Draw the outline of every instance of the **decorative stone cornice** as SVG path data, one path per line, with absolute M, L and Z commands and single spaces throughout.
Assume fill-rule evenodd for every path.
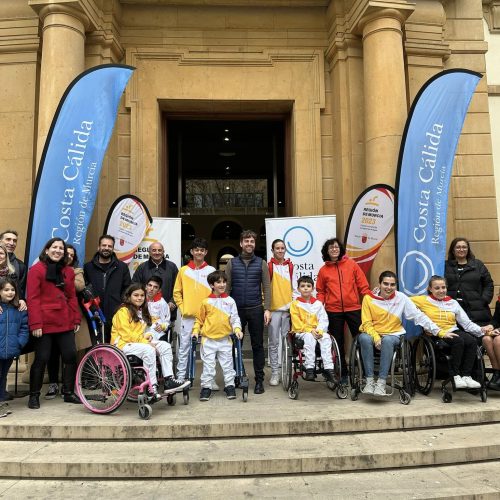
M 47 16 L 54 14 L 64 14 L 74 18 L 82 24 L 84 29 L 83 36 L 90 26 L 90 20 L 82 8 L 79 0 L 62 0 L 57 3 L 50 3 L 46 0 L 30 0 L 29 4 L 38 15 L 42 24 Z
M 376 19 L 385 18 L 389 18 L 396 19 L 402 26 L 415 9 L 415 0 L 395 0 L 391 1 L 377 0 L 357 0 L 346 14 L 346 26 L 351 33 L 361 35 L 366 24 Z
M 483 0 L 483 9 L 484 17 L 487 23 L 490 33 L 496 33 L 500 32 L 500 0 Z

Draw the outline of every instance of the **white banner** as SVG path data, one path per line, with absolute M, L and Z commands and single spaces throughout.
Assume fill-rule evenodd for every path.
M 151 244 L 157 241 L 162 243 L 165 250 L 166 258 L 176 264 L 179 269 L 182 265 L 181 246 L 181 218 L 161 218 L 153 217 L 153 221 L 146 235 L 143 240 L 139 245 L 132 260 L 129 264 L 129 269 L 132 275 L 140 264 L 148 260 L 149 256 L 148 249 Z
M 336 215 L 319 216 L 278 218 L 265 219 L 266 230 L 267 254 L 268 260 L 272 257 L 271 244 L 276 239 L 282 239 L 285 243 L 287 250 L 285 257 L 290 259 L 294 265 L 293 288 L 295 289 L 299 277 L 305 275 L 311 276 L 315 282 L 320 268 L 324 265 L 321 254 L 321 249 L 325 241 L 336 236 Z
M 115 238 L 115 243 L 114 250 L 117 257 L 122 261 L 128 264 L 132 259 L 139 245 L 150 228 L 151 219 L 148 209 L 140 199 L 133 195 L 123 195 L 116 200 L 110 208 L 105 225 L 104 234 L 109 234 Z

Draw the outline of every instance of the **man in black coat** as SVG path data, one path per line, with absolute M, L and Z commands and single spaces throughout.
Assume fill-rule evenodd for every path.
M 0 233 L 0 242 L 4 244 L 7 250 L 10 261 L 14 267 L 19 285 L 19 291 L 20 297 L 25 298 L 25 292 L 27 272 L 26 266 L 23 261 L 17 258 L 14 253 L 16 249 L 18 241 L 18 232 L 12 229 L 8 229 Z
M 122 303 L 122 297 L 123 293 L 131 283 L 130 273 L 127 265 L 118 259 L 114 252 L 115 238 L 109 235 L 104 235 L 99 238 L 98 249 L 92 260 L 84 265 L 84 270 L 85 282 L 91 285 L 95 295 L 99 296 L 100 300 L 100 305 L 106 319 L 105 328 L 105 338 L 106 342 L 110 342 L 111 334 L 112 318 L 116 311 Z
M 165 258 L 165 251 L 161 242 L 153 242 L 149 247 L 149 259 L 138 266 L 132 278 L 132 282 L 137 282 L 146 285 L 149 280 L 152 276 L 159 276 L 162 280 L 162 297 L 169 305 L 171 313 L 171 322 L 175 321 L 176 317 L 176 306 L 173 297 L 173 291 L 175 282 L 178 272 L 177 266 L 172 262 Z

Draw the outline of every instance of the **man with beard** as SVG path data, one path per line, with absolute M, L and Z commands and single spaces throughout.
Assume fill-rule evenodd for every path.
M 244 230 L 240 236 L 240 246 L 242 250 L 241 254 L 227 262 L 225 271 L 227 278 L 227 290 L 236 303 L 243 331 L 247 325 L 250 336 L 253 355 L 253 362 L 255 374 L 255 381 L 254 394 L 264 394 L 264 372 L 265 356 L 263 342 L 263 334 L 264 326 L 269 324 L 271 319 L 270 304 L 270 279 L 268 267 L 265 261 L 254 254 L 257 234 L 250 230 Z
M 92 260 L 84 265 L 84 270 L 85 282 L 91 285 L 96 296 L 99 296 L 101 302 L 100 305 L 106 319 L 105 328 L 105 341 L 109 343 L 111 336 L 112 317 L 122 302 L 122 294 L 131 283 L 130 273 L 127 265 L 119 260 L 114 253 L 114 248 L 115 240 L 113 236 L 108 235 L 104 235 L 99 238 L 98 249 Z
M 176 305 L 173 299 L 173 294 L 174 286 L 178 272 L 177 266 L 172 262 L 165 258 L 165 251 L 162 243 L 156 241 L 149 246 L 149 259 L 138 266 L 132 278 L 132 282 L 137 282 L 146 285 L 152 276 L 159 276 L 162 281 L 162 296 L 169 305 L 171 316 L 171 324 L 176 320 Z
M 26 266 L 23 261 L 17 258 L 14 253 L 16 249 L 18 241 L 18 232 L 12 229 L 8 229 L 0 233 L 0 243 L 3 243 L 7 249 L 9 259 L 14 267 L 19 287 L 19 293 L 20 297 L 24 298 L 25 294 L 27 271 Z

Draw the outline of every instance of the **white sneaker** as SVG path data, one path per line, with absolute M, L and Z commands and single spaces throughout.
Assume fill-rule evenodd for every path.
M 280 378 L 279 373 L 273 373 L 271 376 L 269 384 L 271 386 L 278 386 L 280 382 Z
M 466 386 L 471 389 L 476 389 L 481 388 L 481 384 L 478 382 L 474 380 L 473 380 L 471 376 L 464 376 L 463 378 L 462 376 L 462 381 L 465 382 Z
M 468 386 L 466 382 L 461 376 L 457 375 L 453 377 L 453 378 L 455 386 L 456 389 L 460 389 L 467 388 Z
M 220 389 L 218 385 L 215 380 L 212 380 L 211 385 L 211 390 L 214 391 L 219 391 Z
M 385 396 L 387 395 L 386 390 L 386 381 L 382 379 L 379 379 L 375 385 L 373 393 L 374 396 Z
M 367 378 L 365 386 L 362 390 L 363 395 L 364 394 L 368 394 L 372 395 L 374 394 L 375 384 L 374 379 L 372 378 Z

